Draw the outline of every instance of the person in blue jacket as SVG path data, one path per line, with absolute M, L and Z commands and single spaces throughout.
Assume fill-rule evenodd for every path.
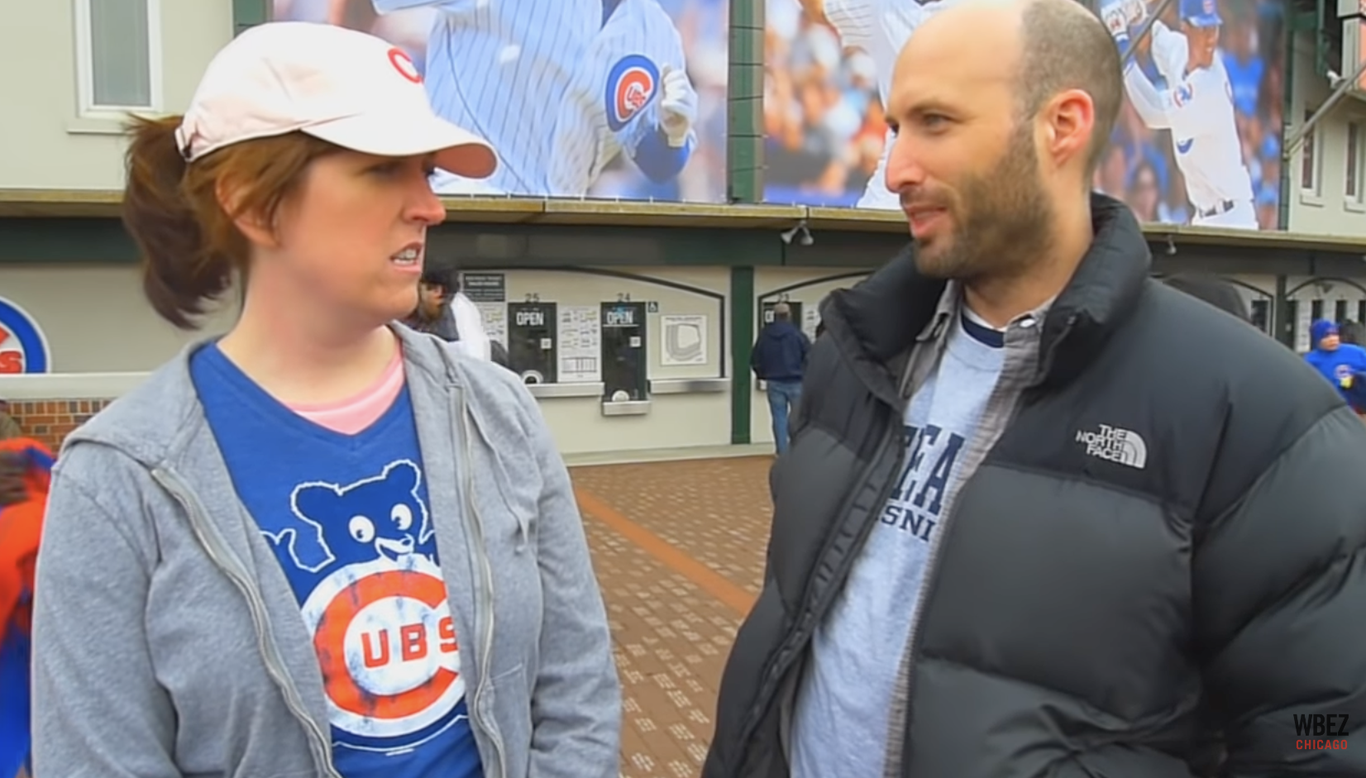
M 1334 322 L 1322 319 L 1311 324 L 1311 336 L 1313 347 L 1305 356 L 1306 361 L 1338 389 L 1343 398 L 1359 414 L 1366 413 L 1366 349 L 1356 345 L 1341 342 L 1338 326 Z
M 770 407 L 776 451 L 780 456 L 787 450 L 789 439 L 789 415 L 800 399 L 805 364 L 810 342 L 806 335 L 791 319 L 791 309 L 787 303 L 778 303 L 773 310 L 773 320 L 763 328 L 754 346 L 751 356 L 751 367 L 757 377 L 766 382 L 766 391 Z

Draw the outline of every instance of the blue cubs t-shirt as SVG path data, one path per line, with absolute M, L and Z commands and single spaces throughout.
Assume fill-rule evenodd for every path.
M 406 387 L 379 420 L 357 435 L 340 434 L 299 416 L 265 393 L 210 343 L 191 356 L 191 375 L 238 495 L 274 551 L 294 591 L 320 663 L 329 710 L 335 767 L 346 778 L 476 778 L 483 774 L 468 716 L 458 639 L 439 562 L 411 399 Z

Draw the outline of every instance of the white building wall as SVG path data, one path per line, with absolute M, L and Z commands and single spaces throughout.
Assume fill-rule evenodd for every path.
M 1310 131 L 1290 161 L 1289 214 L 1288 229 L 1293 232 L 1366 237 L 1366 140 L 1366 98 L 1350 95 L 1340 100 Z M 1314 41 L 1310 34 L 1298 34 L 1294 41 L 1292 110 L 1286 118 L 1287 139 L 1298 133 L 1308 117 L 1325 103 L 1332 92 L 1328 79 L 1316 71 Z
M 47 0 L 22 4 L 22 14 L 11 12 L 0 26 L 0 105 L 5 105 L 3 142 L 0 146 L 0 187 L 26 189 L 121 189 L 123 181 L 121 126 L 129 110 L 154 115 L 183 111 L 212 55 L 233 37 L 232 0 Z

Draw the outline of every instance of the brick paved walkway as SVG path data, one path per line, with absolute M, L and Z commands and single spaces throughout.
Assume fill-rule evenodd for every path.
M 572 468 L 572 474 L 612 629 L 616 658 L 623 685 L 625 714 L 622 762 L 623 778 L 694 778 L 699 775 L 711 732 L 719 677 L 738 625 L 757 595 L 761 583 L 770 516 L 767 474 L 771 459 L 767 457 Z

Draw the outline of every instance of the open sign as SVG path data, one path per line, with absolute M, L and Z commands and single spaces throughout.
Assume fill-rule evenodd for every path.
M 0 375 L 49 372 L 51 363 L 49 347 L 44 334 L 33 317 L 15 303 L 0 297 Z
M 626 327 L 635 326 L 635 308 L 630 308 L 623 307 L 608 309 L 605 313 L 605 326 L 614 327 Z

